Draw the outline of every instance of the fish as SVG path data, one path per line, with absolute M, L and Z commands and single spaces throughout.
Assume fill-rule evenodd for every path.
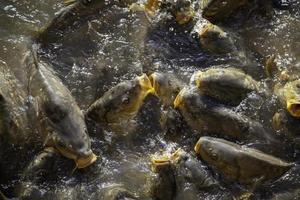
M 237 181 L 243 184 L 249 185 L 253 184 L 262 183 L 269 180 L 273 180 L 281 176 L 294 166 L 294 163 L 290 163 L 278 158 L 255 149 L 246 147 L 226 140 L 212 137 L 204 136 L 206 137 L 200 137 L 194 148 L 195 152 L 207 163 L 230 180 Z
M 87 130 L 83 113 L 80 109 L 71 93 L 56 75 L 49 64 L 38 59 L 36 53 L 36 46 L 33 45 L 32 49 L 26 54 L 24 61 L 28 69 L 28 88 L 30 96 L 36 99 L 38 106 L 37 114 L 41 120 L 45 120 L 49 129 L 48 132 L 48 137 L 45 142 L 46 145 L 49 144 L 54 146 L 64 156 L 75 161 L 78 168 L 84 168 L 95 162 L 98 159 L 91 149 L 91 142 Z

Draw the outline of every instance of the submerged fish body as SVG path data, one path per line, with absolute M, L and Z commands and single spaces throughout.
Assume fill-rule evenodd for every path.
M 230 193 L 222 188 L 219 182 L 203 167 L 204 165 L 192 155 L 180 149 L 171 154 L 158 155 L 153 155 L 151 159 L 152 167 L 153 171 L 158 174 L 158 177 L 153 184 L 152 189 L 152 196 L 157 199 L 180 199 L 188 196 L 189 198 L 193 199 L 198 197 L 198 193 L 204 192 L 209 192 L 209 195 L 212 199 L 217 196 L 221 199 L 230 199 Z M 187 190 L 186 185 L 190 185 Z M 227 196 L 227 198 L 223 197 Z
M 149 94 L 153 94 L 154 90 L 148 77 L 144 73 L 144 75 L 137 77 L 133 80 L 120 83 L 106 92 L 103 96 L 94 102 L 88 109 L 86 113 L 86 116 L 99 123 L 105 123 L 109 124 L 118 123 L 132 119 L 136 115 L 144 100 Z
M 300 119 L 292 116 L 285 110 L 279 110 L 279 111 L 275 113 L 272 119 L 272 126 L 274 130 L 290 144 L 295 144 L 294 148 L 299 148 L 300 144 L 300 128 L 299 123 L 300 125 Z
M 221 54 L 228 54 L 230 53 L 234 55 L 238 55 L 240 54 L 237 43 L 238 39 L 231 33 L 229 33 L 222 28 L 216 25 L 210 23 L 206 23 L 201 29 L 198 28 L 193 31 L 196 32 L 196 37 L 199 38 L 201 46 L 203 49 L 212 53 Z
M 276 194 L 270 199 L 273 200 L 295 200 L 300 199 L 300 189 L 298 189 L 300 188 L 289 191 L 281 193 Z
M 108 1 L 102 0 L 65 0 L 66 7 L 65 7 L 58 12 L 55 17 L 50 23 L 40 30 L 38 34 L 36 39 L 40 42 L 48 42 L 57 39 L 58 37 L 63 35 L 63 31 L 64 31 L 69 27 L 73 25 L 77 22 L 81 21 L 85 18 L 92 15 L 97 11 L 99 11 L 103 9 L 109 5 Z
M 0 61 L 0 159 L 0 185 L 7 185 L 8 181 L 11 182 L 9 187 L 13 187 L 18 183 L 16 178 L 20 178 L 20 175 L 24 169 L 24 167 L 33 157 L 33 152 L 39 151 L 45 138 L 45 134 L 38 132 L 37 118 L 35 116 L 35 112 L 29 104 L 29 100 L 26 88 L 22 83 L 15 75 L 11 67 L 4 62 Z M 3 197 L 0 191 L 0 199 L 8 199 Z
M 15 76 L 12 71 L 6 64 L 1 62 L 0 65 L 0 137 L 6 138 L 6 142 L 8 141 L 14 144 L 25 144 L 31 140 L 38 140 L 38 138 L 32 135 L 34 132 L 34 128 L 33 124 L 30 124 L 30 119 L 28 115 L 27 95 L 26 90 L 21 84 Z
M 232 68 L 213 68 L 203 71 L 195 72 L 191 80 L 191 81 L 195 83 L 198 88 L 206 95 L 210 96 L 219 100 L 230 104 L 237 105 L 243 100 L 245 99 L 250 92 L 257 91 L 259 90 L 259 86 L 258 82 L 253 79 L 253 78 L 242 71 L 238 69 Z
M 196 153 L 200 155 L 203 160 L 217 169 L 217 171 L 221 173 L 228 178 L 232 180 L 238 181 L 244 184 L 249 184 L 258 183 L 278 178 L 290 169 L 294 165 L 275 157 L 254 149 L 245 147 L 231 142 L 221 139 L 209 137 L 201 137 L 195 146 Z
M 54 141 L 54 146 L 65 156 L 75 161 L 80 169 L 94 162 L 96 158 L 91 149 L 91 145 L 84 119 L 84 115 L 78 106 L 70 91 L 66 88 L 52 70 L 51 67 L 44 62 L 37 62 L 34 52 L 30 52 L 25 60 L 25 64 L 28 66 L 29 76 L 29 89 L 30 93 L 37 101 L 38 112 L 41 119 L 45 118 L 49 133 L 49 139 Z
M 249 1 L 246 0 L 202 0 L 200 6 L 202 10 L 202 16 L 212 22 L 218 22 L 223 20 L 230 16 L 234 12 L 240 7 L 244 5 Z
M 140 199 L 137 197 L 132 193 L 124 188 L 124 186 L 117 184 L 114 185 L 110 186 L 104 189 L 104 193 L 102 197 L 103 199 L 108 200 L 135 200 Z
M 83 22 L 85 23 L 88 19 L 97 16 L 97 14 L 101 13 L 104 9 L 112 7 L 113 5 L 117 5 L 123 7 L 133 3 L 133 0 L 109 1 L 103 0 L 64 0 L 66 6 L 59 11 L 51 22 L 44 27 L 37 33 L 36 40 L 39 42 L 44 43 L 56 41 L 59 38 L 64 35 L 64 31 L 73 26 L 78 25 Z

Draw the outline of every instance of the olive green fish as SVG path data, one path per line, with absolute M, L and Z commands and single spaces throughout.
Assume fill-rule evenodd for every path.
M 202 94 L 197 87 L 186 87 L 179 93 L 174 102 L 174 107 L 179 110 L 184 119 L 190 127 L 197 131 L 201 133 L 210 134 L 217 134 L 221 135 L 228 136 L 238 139 L 260 139 L 266 142 L 276 142 L 276 140 L 269 131 L 264 128 L 259 122 L 253 120 L 248 117 L 233 110 L 217 102 L 213 99 L 209 97 Z
M 221 139 L 210 137 L 201 137 L 198 141 L 194 148 L 195 152 L 200 155 L 203 160 L 213 167 L 219 172 L 231 180 L 238 181 L 243 184 L 250 184 L 261 183 L 268 180 L 273 180 L 281 176 L 291 168 L 295 164 L 286 162 L 282 160 L 271 155 L 269 155 L 255 149 L 249 148 Z
M 259 91 L 259 83 L 250 76 L 238 69 L 234 68 L 212 68 L 207 70 L 195 72 L 191 79 L 191 82 L 196 84 L 196 85 L 200 90 L 203 94 L 213 97 L 223 102 L 228 103 L 232 105 L 238 105 L 242 100 L 246 98 L 249 93 L 255 91 Z
M 154 94 L 154 90 L 148 77 L 145 73 L 133 80 L 120 83 L 106 92 L 102 97 L 97 100 L 88 108 L 86 112 L 86 116 L 99 123 L 113 124 L 132 119 L 136 115 L 144 100 L 149 94 Z

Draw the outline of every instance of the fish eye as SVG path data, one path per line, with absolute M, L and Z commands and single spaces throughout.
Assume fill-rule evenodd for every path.
M 93 1 L 91 0 L 84 0 L 81 2 L 85 5 L 87 5 L 91 3 Z
M 45 110 L 47 117 L 49 117 L 50 120 L 55 123 L 59 123 L 61 121 L 67 116 L 67 112 L 59 106 L 55 105 L 54 106 L 52 105 L 45 105 Z
M 125 104 L 129 104 L 130 102 L 130 98 L 127 96 L 123 96 L 122 99 L 122 103 Z
M 212 149 L 214 148 L 208 148 L 208 152 L 210 156 L 212 159 L 212 160 L 217 161 L 218 159 L 218 154 Z
M 65 148 L 70 145 L 66 145 L 61 139 L 57 139 L 59 140 L 56 140 L 56 145 L 57 145 L 62 148 Z
M 213 152 L 211 155 L 212 155 L 212 159 L 214 160 L 218 160 L 218 155 L 217 154 Z

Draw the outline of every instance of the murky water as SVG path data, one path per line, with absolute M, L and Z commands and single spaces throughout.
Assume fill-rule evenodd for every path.
M 184 31 L 179 28 L 170 19 L 159 24 L 150 24 L 145 15 L 141 13 L 131 11 L 125 7 L 113 6 L 108 9 L 102 11 L 92 19 L 72 31 L 66 31 L 59 40 L 48 44 L 39 49 L 39 57 L 51 64 L 59 77 L 72 93 L 83 111 L 108 89 L 125 80 L 129 80 L 145 72 L 161 71 L 173 73 L 185 81 L 197 70 L 220 64 L 239 65 L 245 65 L 239 58 L 213 55 L 200 48 L 197 42 Z M 145 105 L 142 112 L 137 119 L 139 128 L 131 134 L 126 136 L 115 136 L 115 133 L 99 128 L 93 124 L 89 125 L 92 147 L 97 155 L 102 157 L 89 169 L 72 172 L 72 165 L 58 170 L 60 175 L 54 175 L 54 182 L 49 181 L 36 187 L 38 191 L 37 199 L 99 199 L 104 198 L 102 193 L 107 188 L 120 185 L 143 199 L 150 199 L 148 193 L 150 181 L 156 176 L 151 171 L 149 165 L 149 155 L 164 149 L 175 149 L 179 147 L 190 150 L 198 137 L 182 135 L 174 142 L 164 138 L 164 133 L 159 124 L 159 116 L 160 108 L 158 102 L 151 102 L 151 105 Z M 230 31 L 234 32 L 240 35 L 249 51 L 254 55 L 246 66 L 253 65 L 248 71 L 257 81 L 264 76 L 262 59 L 274 54 L 280 67 L 285 68 L 300 67 L 300 3 L 295 3 L 290 10 L 271 10 L 267 16 L 252 14 L 246 22 L 230 27 Z M 12 69 L 20 80 L 26 80 L 22 67 L 22 59 L 27 49 L 26 44 L 35 33 L 52 19 L 57 11 L 63 7 L 62 2 L 57 0 L 45 1 L 31 0 L 0 0 L 0 60 Z M 17 185 L 21 172 L 6 171 L 1 174 L 15 174 L 4 178 L 0 178 L 0 190 L 10 197 L 14 196 L 13 186 Z M 19 166 L 26 166 L 34 153 L 30 152 L 27 159 L 21 159 Z M 198 194 L 192 195 L 192 189 L 189 195 L 179 195 L 178 199 L 194 199 Z M 208 195 L 202 199 L 214 199 L 218 197 Z M 9 163 L 10 156 L 6 156 L 3 163 Z M 187 187 L 182 194 L 188 194 L 191 188 Z M 293 155 L 288 155 L 287 158 L 295 162 Z M 260 113 L 266 117 L 270 115 Z M 261 120 L 270 121 L 265 118 Z M 268 108 L 262 111 L 267 112 Z M 13 162 L 17 162 L 15 157 Z

